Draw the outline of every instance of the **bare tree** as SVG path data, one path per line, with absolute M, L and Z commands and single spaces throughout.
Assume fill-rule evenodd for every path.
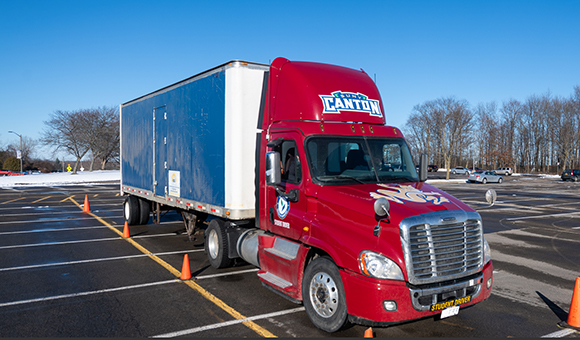
M 420 105 L 415 106 L 406 124 L 406 129 L 411 135 L 413 140 L 420 144 L 419 149 L 428 153 L 429 157 L 433 158 L 434 154 L 438 153 L 442 156 L 447 172 L 447 178 L 448 180 L 453 157 L 464 154 L 471 143 L 470 135 L 473 125 L 473 114 L 468 108 L 468 103 L 463 100 L 458 100 L 452 97 L 448 97 L 426 102 Z M 430 150 L 438 150 L 437 152 Z
M 44 122 L 46 127 L 42 134 L 41 141 L 46 145 L 50 145 L 55 147 L 55 151 L 64 150 L 77 158 L 72 172 L 76 174 L 79 162 L 86 154 L 90 148 L 90 139 L 87 135 L 87 129 L 90 125 L 90 117 L 88 117 L 86 110 L 68 111 L 57 110 L 50 115 L 50 119 Z
M 35 139 L 29 137 L 23 136 L 22 139 L 22 145 L 21 156 L 24 163 L 29 163 L 31 160 L 35 149 L 38 143 Z M 16 155 L 18 150 L 20 150 L 20 142 L 16 143 L 13 143 L 7 146 L 7 151 L 12 155 Z
M 119 152 L 119 144 L 120 140 L 119 135 L 119 115 L 117 109 L 114 107 L 100 107 L 94 110 L 91 110 L 90 114 L 92 118 L 92 126 L 89 132 L 90 136 L 90 148 L 92 155 L 90 166 L 90 171 L 92 171 L 95 160 L 99 159 L 101 163 L 101 170 L 104 170 L 107 163 L 110 159 L 118 156 Z

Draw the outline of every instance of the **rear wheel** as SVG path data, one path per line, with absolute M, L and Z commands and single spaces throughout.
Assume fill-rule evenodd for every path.
M 302 289 L 303 303 L 307 314 L 312 323 L 318 328 L 327 332 L 334 332 L 339 330 L 346 324 L 348 316 L 344 289 L 338 269 L 335 263 L 329 257 L 319 257 L 310 262 L 307 267 L 303 278 Z
M 483 178 L 482 183 L 485 184 L 487 183 L 487 179 L 485 178 Z
M 229 246 L 226 231 L 225 222 L 219 219 L 215 219 L 210 222 L 205 234 L 205 248 L 210 264 L 215 268 L 225 268 L 231 266 L 233 259 L 229 259 L 228 252 Z
M 144 225 L 148 223 L 150 215 L 150 210 L 151 210 L 149 201 L 140 198 L 139 201 L 139 223 L 140 225 Z
M 140 222 L 140 218 L 139 199 L 134 196 L 129 196 L 125 199 L 124 206 L 124 217 L 126 221 L 127 221 L 129 225 L 135 225 Z
M 579 177 L 575 176 L 572 178 L 574 182 L 578 182 L 578 178 Z

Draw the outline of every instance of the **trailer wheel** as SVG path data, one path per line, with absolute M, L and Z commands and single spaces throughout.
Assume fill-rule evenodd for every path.
M 151 209 L 150 202 L 144 199 L 140 198 L 139 199 L 139 223 L 140 225 L 144 225 L 148 223 Z
M 129 225 L 135 225 L 140 222 L 139 221 L 139 203 L 138 199 L 134 196 L 129 196 L 125 199 L 124 206 L 124 217 L 126 221 L 127 221 Z
M 233 260 L 228 257 L 228 241 L 226 231 L 225 222 L 219 219 L 215 219 L 210 222 L 205 234 L 205 248 L 210 264 L 215 268 L 225 268 L 231 266 Z
M 335 263 L 329 257 L 319 257 L 310 262 L 307 267 L 304 274 L 302 288 L 303 303 L 307 314 L 312 323 L 318 328 L 327 332 L 334 332 L 339 330 L 346 324 L 348 316 L 344 289 L 338 269 Z

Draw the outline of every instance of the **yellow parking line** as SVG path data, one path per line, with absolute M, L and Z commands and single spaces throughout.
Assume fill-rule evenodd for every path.
M 5 204 L 6 204 L 17 201 L 27 198 L 25 197 L 22 197 L 8 201 L 0 203 L 0 205 Z
M 31 203 L 36 203 L 47 199 L 53 196 L 48 196 L 37 200 Z
M 72 201 L 76 204 L 76 203 L 72 198 L 76 195 L 71 195 L 73 196 L 70 196 L 58 202 L 61 203 L 65 201 L 70 199 Z
M 228 305 L 211 293 L 191 280 L 182 281 L 204 297 L 216 305 L 236 319 L 246 319 L 247 317 L 243 315 Z M 153 260 L 161 265 L 171 273 L 177 277 L 181 277 L 181 272 L 146 249 L 131 238 L 128 238 L 123 240 L 125 240 L 141 251 L 143 253 L 148 255 Z M 242 323 L 263 337 L 278 337 L 273 334 L 252 321 L 246 321 Z M 99 217 L 92 213 L 87 213 L 90 215 L 122 237 L 122 232 Z M 81 209 L 84 208 L 71 197 L 66 198 L 69 199 Z

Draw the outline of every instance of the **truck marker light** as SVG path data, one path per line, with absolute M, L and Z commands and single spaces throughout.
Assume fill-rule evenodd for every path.
M 309 227 L 305 227 L 304 226 L 303 231 L 308 232 L 309 231 Z
M 371 133 L 374 133 L 373 128 L 371 125 L 369 128 Z
M 361 129 L 362 133 L 366 133 L 365 132 L 364 126 L 361 126 Z
M 323 124 L 320 124 L 320 128 L 322 132 L 324 132 L 324 128 Z
M 353 133 L 355 132 L 355 128 L 354 125 L 351 125 L 351 129 Z

